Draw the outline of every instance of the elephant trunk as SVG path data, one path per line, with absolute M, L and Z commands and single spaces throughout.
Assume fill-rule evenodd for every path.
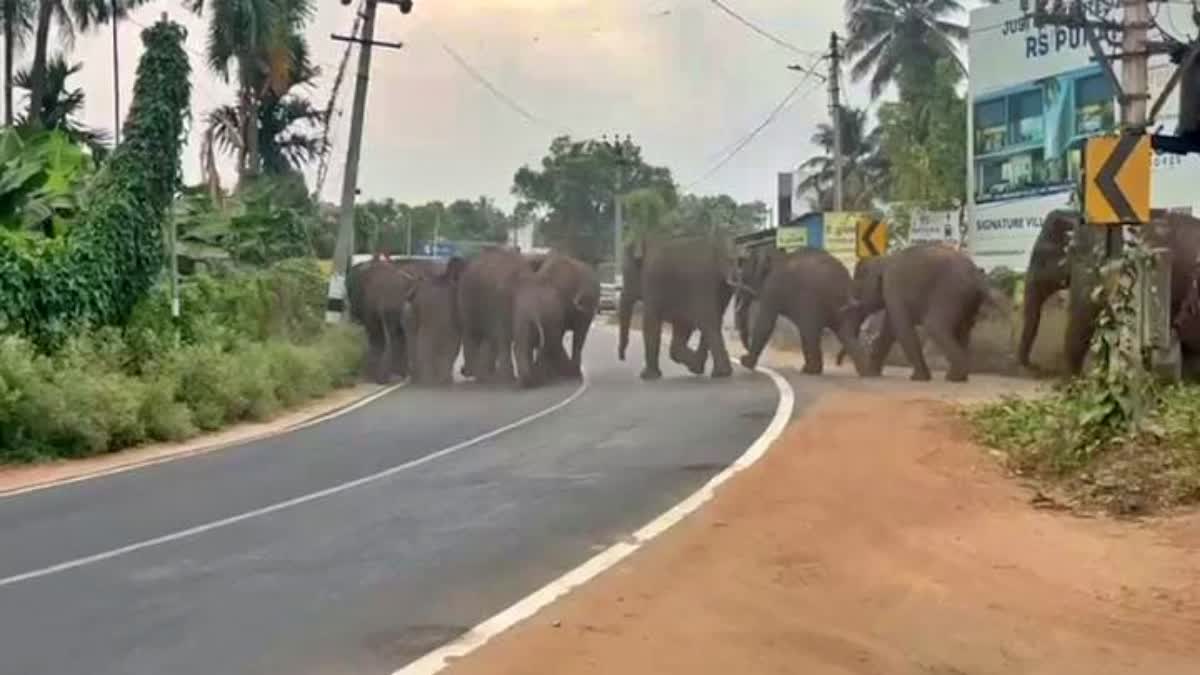
M 624 361 L 629 340 L 629 333 L 633 310 L 636 300 L 635 296 L 631 290 L 627 288 L 622 290 L 619 305 L 619 335 L 618 356 L 620 360 Z
M 1023 317 L 1021 337 L 1018 346 L 1018 363 L 1024 367 L 1031 367 L 1030 355 L 1039 329 L 1042 309 L 1045 302 L 1056 289 L 1055 285 L 1032 280 L 1025 285 L 1023 297 Z

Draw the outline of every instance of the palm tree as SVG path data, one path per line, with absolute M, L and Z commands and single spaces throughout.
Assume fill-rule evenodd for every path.
M 33 62 L 30 72 L 30 100 L 43 101 L 47 84 L 47 67 L 50 29 L 52 24 L 57 23 L 62 43 L 67 47 L 72 46 L 77 31 L 87 31 L 111 20 L 125 17 L 130 9 L 144 4 L 148 0 L 31 0 L 37 3 Z M 36 124 L 40 121 L 36 116 L 32 121 Z
M 964 10 L 962 0 L 846 0 L 848 38 L 845 47 L 846 56 L 855 60 L 850 73 L 856 81 L 870 75 L 870 90 L 872 98 L 877 98 L 890 82 L 902 83 L 903 76 L 918 78 L 932 75 L 937 62 L 943 58 L 951 59 L 960 73 L 966 72 L 955 48 L 968 37 L 968 28 L 945 17 Z
M 302 36 L 303 28 L 313 12 L 312 0 L 207 0 L 212 16 L 209 24 L 208 57 L 210 67 L 228 82 L 233 69 L 238 87 L 238 101 L 235 112 L 241 141 L 234 145 L 238 152 L 239 184 L 256 174 L 261 168 L 260 134 L 254 131 L 261 119 L 259 108 L 270 95 L 280 97 L 297 82 L 307 79 L 314 70 L 308 60 L 307 46 Z M 191 0 L 193 11 L 201 12 L 206 0 Z
M 867 110 L 841 107 L 843 194 L 844 208 L 858 210 L 871 208 L 875 199 L 883 197 L 886 190 L 887 174 L 887 160 L 883 157 L 880 145 L 881 130 L 877 127 L 869 131 Z M 800 165 L 806 176 L 798 186 L 798 192 L 809 195 L 813 210 L 832 210 L 835 173 L 833 156 L 834 134 L 831 124 L 820 124 L 810 141 L 824 150 L 823 154 L 812 157 Z
M 323 119 L 323 112 L 306 99 L 296 96 L 288 96 L 281 99 L 265 101 L 258 108 L 257 136 L 261 164 L 259 168 L 264 174 L 277 175 L 299 171 L 319 157 L 322 149 L 322 138 L 318 131 Z M 237 106 L 225 105 L 209 111 L 204 143 L 206 155 L 213 148 L 234 155 L 242 155 L 242 134 Z
M 3 4 L 1 19 L 4 27 L 5 57 L 4 84 L 5 122 L 6 126 L 13 126 L 15 108 L 13 102 L 13 86 L 14 66 L 17 50 L 24 47 L 33 29 L 34 5 L 32 0 L 0 0 Z
M 55 129 L 65 132 L 72 141 L 88 145 L 98 158 L 107 153 L 108 133 L 90 128 L 77 121 L 84 108 L 85 94 L 82 89 L 68 89 L 67 79 L 81 71 L 83 63 L 68 64 L 61 53 L 53 56 L 47 63 L 44 90 L 40 102 L 36 105 L 32 96 L 33 76 L 30 69 L 25 69 L 17 73 L 14 80 L 15 86 L 30 93 L 27 112 L 17 120 L 18 125 L 35 127 L 48 130 Z

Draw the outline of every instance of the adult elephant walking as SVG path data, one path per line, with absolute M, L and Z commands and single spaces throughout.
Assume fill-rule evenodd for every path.
M 662 377 L 659 362 L 662 323 L 670 323 L 672 328 L 670 356 L 673 361 L 685 365 L 693 374 L 703 374 L 709 349 L 713 356 L 712 378 L 730 377 L 732 368 L 721 330 L 722 319 L 733 293 L 732 275 L 734 267 L 732 257 L 719 242 L 706 238 L 681 238 L 658 241 L 644 239 L 632 242 L 626 247 L 623 269 L 623 285 L 619 306 L 620 326 L 618 356 L 624 361 L 634 305 L 640 300 L 643 304 L 642 328 L 645 364 L 640 377 L 646 381 Z M 699 347 L 693 351 L 686 344 L 696 329 L 701 333 Z
M 1184 214 L 1172 213 L 1157 209 L 1151 211 L 1151 223 L 1143 228 L 1143 237 L 1150 246 L 1166 248 L 1169 253 L 1171 271 L 1170 314 L 1179 336 L 1181 349 L 1188 354 L 1200 353 L 1200 316 L 1196 284 L 1200 266 L 1200 219 Z M 1068 288 L 1071 280 L 1071 269 L 1067 259 L 1072 233 L 1080 218 L 1078 211 L 1056 210 L 1047 215 L 1031 254 L 1026 274 L 1022 334 L 1018 349 L 1018 361 L 1031 369 L 1030 353 L 1039 328 L 1041 312 L 1045 301 L 1055 292 Z M 1095 329 L 1099 307 L 1095 302 L 1072 302 L 1064 341 L 1064 351 L 1071 374 L 1080 374 Z
M 496 247 L 483 250 L 468 263 L 458 285 L 458 310 L 462 332 L 464 363 L 462 374 L 480 381 L 510 383 L 515 379 L 512 354 L 513 334 L 513 308 L 516 289 L 520 283 L 529 281 L 534 274 L 527 260 L 515 251 Z
M 822 374 L 824 361 L 820 340 L 826 327 L 836 334 L 860 375 L 866 373 L 866 360 L 858 339 L 858 327 L 851 316 L 841 311 L 851 300 L 851 276 L 845 266 L 825 250 L 804 248 L 791 253 L 784 253 L 774 249 L 754 251 L 742 262 L 740 280 L 744 286 L 738 290 L 735 317 L 738 331 L 747 353 L 741 357 L 741 364 L 751 370 L 755 369 L 759 358 L 774 330 L 777 319 L 781 314 L 795 325 L 801 338 L 805 361 L 803 372 L 807 374 Z M 751 321 L 751 302 L 757 302 L 757 309 Z
M 408 341 L 404 326 L 405 305 L 418 282 L 432 271 L 427 261 L 405 261 L 397 264 L 377 253 L 371 260 L 353 267 L 347 277 L 347 296 L 349 300 L 351 318 L 364 326 L 368 341 L 367 371 L 375 381 L 382 384 L 388 382 L 393 374 L 407 378 L 409 371 Z
M 965 382 L 968 378 L 968 351 L 969 337 L 982 304 L 988 296 L 984 276 L 968 256 L 952 248 L 937 243 L 916 245 L 892 254 L 860 261 L 856 268 L 853 281 L 854 299 L 843 309 L 844 319 L 859 327 L 870 314 L 884 309 L 886 318 L 877 337 L 873 340 L 865 375 L 881 375 L 884 360 L 897 338 L 909 362 L 913 365 L 912 381 L 928 381 L 931 375 L 923 355 L 920 339 L 915 328 L 921 324 L 949 361 L 948 382 Z
M 455 257 L 450 259 L 440 273 L 427 275 L 410 289 L 404 315 L 404 326 L 408 343 L 409 371 L 414 382 L 419 385 L 446 386 L 453 383 L 453 366 L 460 350 L 461 336 L 459 325 L 457 288 L 465 263 L 461 258 Z
M 562 345 L 565 322 L 565 309 L 557 289 L 540 279 L 528 279 L 521 282 L 516 289 L 513 310 L 515 363 L 519 385 L 527 388 L 543 384 L 559 374 L 563 373 L 567 357 Z
M 582 352 L 591 326 L 598 309 L 600 290 L 599 279 L 592 267 L 581 261 L 561 253 L 553 252 L 544 258 L 537 269 L 536 278 L 539 283 L 555 289 L 563 309 L 563 333 L 570 332 L 572 336 L 572 346 L 570 360 L 563 363 L 562 375 L 575 378 L 581 377 Z

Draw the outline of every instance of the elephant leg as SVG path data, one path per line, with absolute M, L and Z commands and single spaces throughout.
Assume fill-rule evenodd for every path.
M 478 369 L 478 358 L 481 345 L 481 341 L 474 332 L 469 330 L 463 333 L 462 341 L 463 363 L 460 372 L 463 377 L 471 378 L 475 377 Z
M 1068 321 L 1064 337 L 1064 352 L 1066 356 L 1069 372 L 1073 375 L 1077 375 L 1082 372 L 1085 359 L 1095 330 L 1097 318 L 1101 308 L 1098 303 L 1088 302 L 1084 306 L 1072 308 Z
M 732 376 L 732 364 L 721 333 L 722 319 L 719 307 L 714 307 L 709 316 L 702 320 L 700 327 L 702 335 L 700 349 L 701 354 L 711 351 L 713 359 L 713 366 L 711 376 L 715 378 L 724 378 Z
M 869 357 L 865 376 L 881 376 L 884 363 L 896 339 L 896 335 L 891 322 L 889 314 L 885 311 L 882 315 L 877 335 L 871 340 Z
M 821 346 L 822 327 L 811 322 L 806 322 L 796 326 L 800 329 L 801 345 L 805 360 L 805 364 L 802 370 L 803 374 L 820 375 L 823 371 L 823 354 Z
M 568 376 L 576 379 L 582 377 L 582 355 L 590 327 L 590 321 L 578 321 L 572 330 L 572 350 L 569 368 L 567 372 Z
M 884 293 L 887 318 L 898 341 L 907 359 L 914 369 L 910 378 L 914 381 L 927 381 L 931 379 L 931 374 L 923 355 L 921 341 L 916 331 L 914 322 L 917 317 L 912 316 L 899 288 L 885 286 Z
M 655 380 L 660 379 L 662 375 L 659 363 L 660 354 L 662 321 L 656 308 L 644 307 L 643 311 L 642 326 L 645 365 L 640 377 L 644 380 Z
M 673 323 L 671 341 L 669 349 L 670 358 L 675 362 L 685 366 L 694 374 L 704 374 L 704 365 L 703 361 L 698 362 L 699 350 L 693 350 L 687 345 L 693 331 L 692 327 L 682 323 Z
M 930 337 L 942 352 L 950 365 L 945 379 L 950 382 L 964 382 L 968 380 L 969 361 L 968 354 L 959 337 L 963 324 L 973 313 L 973 308 L 969 307 L 959 315 L 948 310 L 933 312 L 926 318 L 924 325 Z
M 415 349 L 416 343 L 415 335 L 411 339 L 398 320 L 392 327 L 394 344 L 392 357 L 391 372 L 403 379 L 409 377 L 410 372 L 409 365 L 409 349 Z
M 502 383 L 512 383 L 515 379 L 515 375 L 512 350 L 513 344 L 513 333 L 511 320 L 502 320 L 494 348 L 497 357 L 496 362 L 496 379 Z
M 774 331 L 777 322 L 778 312 L 776 307 L 760 302 L 758 309 L 755 313 L 749 334 L 749 345 L 747 353 L 741 357 L 740 362 L 745 368 L 754 371 L 760 357 Z
M 1018 363 L 1023 367 L 1032 369 L 1031 354 L 1034 343 L 1040 327 L 1042 309 L 1046 301 L 1057 289 L 1055 285 L 1035 280 L 1028 280 L 1025 290 L 1022 310 L 1023 316 L 1021 336 L 1018 346 Z

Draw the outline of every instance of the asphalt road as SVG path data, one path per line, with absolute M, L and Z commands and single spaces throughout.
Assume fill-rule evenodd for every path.
M 281 437 L 97 479 L 0 499 L 0 673 L 16 675 L 221 675 L 293 673 L 388 673 L 463 632 L 638 528 L 692 492 L 744 451 L 770 422 L 778 397 L 768 378 L 739 371 L 730 382 L 691 377 L 668 363 L 662 382 L 640 383 L 640 340 L 634 340 L 627 364 L 615 361 L 615 334 L 594 329 L 587 353 L 588 384 L 581 392 L 574 383 L 528 392 L 486 390 L 465 384 L 448 391 L 400 390 L 346 415 Z M 533 420 L 473 444 L 467 442 L 572 398 L 568 404 Z

